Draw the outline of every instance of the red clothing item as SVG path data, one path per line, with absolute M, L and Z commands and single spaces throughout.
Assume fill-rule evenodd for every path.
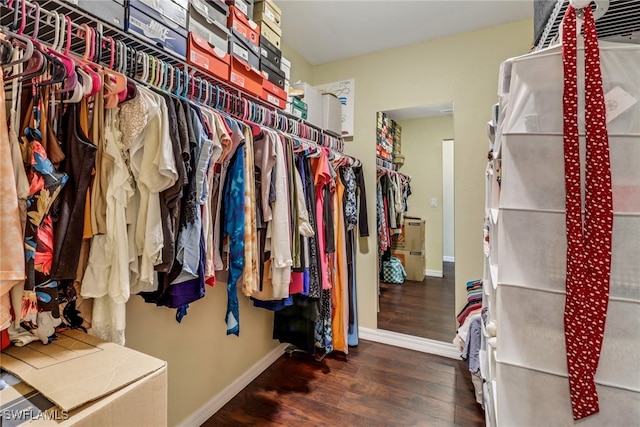
M 324 217 L 324 194 L 323 189 L 331 180 L 331 175 L 328 163 L 327 149 L 321 148 L 320 156 L 311 160 L 311 163 L 314 175 L 314 183 L 316 191 L 316 203 L 317 233 L 316 238 L 318 243 L 321 268 L 320 273 L 320 280 L 322 285 L 322 289 L 331 289 L 331 283 L 329 279 L 328 266 L 328 262 L 326 250 L 326 235 L 322 220 Z
M 584 7 L 585 61 L 585 81 L 586 143 L 584 224 L 582 214 L 578 116 L 578 95 L 576 11 L 570 4 L 563 20 L 562 41 L 565 84 L 563 98 L 567 249 L 566 299 L 564 316 L 567 359 L 573 418 L 577 420 L 599 412 L 599 405 L 595 379 L 601 351 L 609 296 L 613 218 L 613 210 L 609 148 L 599 52 L 595 23 L 590 6 Z

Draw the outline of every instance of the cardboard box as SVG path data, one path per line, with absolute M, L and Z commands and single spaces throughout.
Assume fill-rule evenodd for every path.
M 418 251 L 414 251 L 395 249 L 391 249 L 391 256 L 399 258 L 407 274 L 405 280 L 421 281 L 425 278 L 426 259 L 424 250 Z
M 98 426 L 139 426 L 144 425 L 167 426 L 167 371 L 166 362 L 116 344 L 105 342 L 78 331 L 69 331 L 59 334 L 60 338 L 48 345 L 35 342 L 24 347 L 10 347 L 1 354 L 0 365 L 4 371 L 1 378 L 9 385 L 0 391 L 0 405 L 3 426 L 30 425 L 45 426 Z
M 411 251 L 424 251 L 425 247 L 425 221 L 419 218 L 405 217 L 404 223 L 400 234 L 392 235 L 392 240 L 391 244 L 392 248 L 401 249 Z

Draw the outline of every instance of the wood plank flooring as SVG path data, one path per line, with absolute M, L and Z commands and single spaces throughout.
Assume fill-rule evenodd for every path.
M 319 363 L 307 354 L 284 355 L 265 371 L 226 405 L 204 423 L 202 427 L 248 425 L 261 426 L 389 426 L 484 426 L 484 414 L 476 402 L 468 370 L 465 362 L 361 340 L 359 346 L 350 348 L 349 356 L 338 353 L 332 354 Z
M 443 264 L 443 278 L 427 277 L 421 282 L 413 281 L 405 281 L 402 285 L 381 283 L 379 300 L 380 308 L 378 315 L 378 329 L 386 330 L 450 343 L 455 335 L 455 290 L 454 263 L 447 262 Z

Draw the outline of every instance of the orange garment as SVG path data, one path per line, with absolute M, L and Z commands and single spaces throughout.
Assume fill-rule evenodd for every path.
M 91 239 L 93 235 L 91 223 L 91 206 L 90 202 L 91 198 L 91 185 L 87 191 L 85 206 L 83 239 Z M 89 134 L 87 99 L 83 98 L 80 102 L 79 109 L 79 124 L 85 136 Z M 95 167 L 92 171 L 92 174 L 95 178 Z M 84 265 L 86 268 L 86 261 Z M 84 275 L 84 268 L 82 272 Z
M 334 280 L 332 286 L 332 316 L 333 342 L 334 350 L 341 351 L 348 353 L 347 335 L 348 331 L 348 272 L 346 254 L 346 248 L 344 214 L 344 207 L 343 203 L 345 188 L 339 176 L 335 179 L 336 185 L 336 189 L 334 197 L 334 218 L 335 254 L 334 258 L 335 262 L 335 271 Z

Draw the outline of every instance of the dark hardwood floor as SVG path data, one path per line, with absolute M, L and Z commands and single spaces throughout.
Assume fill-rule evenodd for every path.
M 394 284 L 380 283 L 380 310 L 378 314 L 378 329 L 386 330 L 450 343 L 455 335 L 455 290 L 454 263 L 445 262 L 443 266 L 443 278 L 427 277 L 421 282 L 413 281 L 405 281 L 402 285 Z
M 284 355 L 202 425 L 205 427 L 249 425 L 258 426 L 331 426 L 485 426 L 483 412 L 475 401 L 472 383 L 465 362 L 372 342 L 360 340 L 359 346 L 351 348 L 348 356 L 332 354 L 319 363 L 307 354 Z

